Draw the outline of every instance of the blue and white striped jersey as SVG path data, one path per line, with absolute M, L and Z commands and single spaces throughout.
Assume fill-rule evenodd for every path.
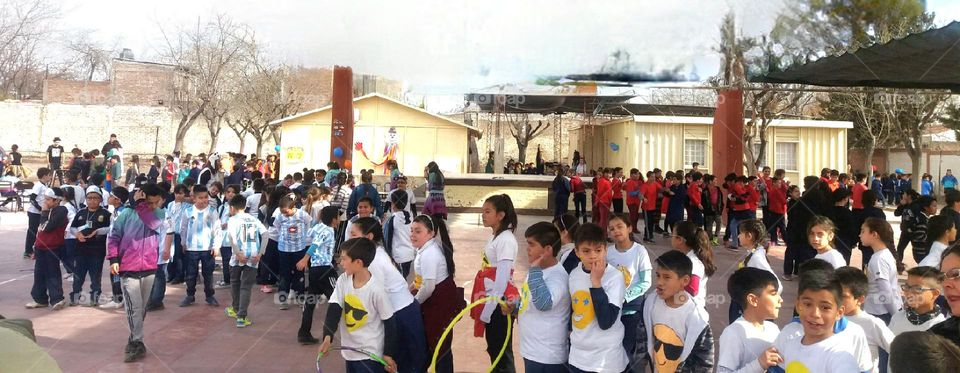
M 203 209 L 199 209 L 192 205 L 185 208 L 181 217 L 181 226 L 180 230 L 181 238 L 181 242 L 187 251 L 204 251 L 217 249 L 221 248 L 222 232 L 219 217 L 215 209 L 209 205 Z
M 232 246 L 234 253 L 238 252 L 242 252 L 244 256 L 248 258 L 244 265 L 255 268 L 259 266 L 249 260 L 249 258 L 259 255 L 262 242 L 261 235 L 269 230 L 256 218 L 251 215 L 244 212 L 241 212 L 229 218 L 225 232 L 225 238 L 223 244 L 227 246 Z M 235 253 L 230 262 L 230 266 L 238 266 L 239 262 Z
M 328 266 L 332 266 L 335 243 L 335 229 L 322 223 L 318 223 L 311 228 L 309 232 L 311 239 L 311 244 L 307 253 L 310 257 L 310 267 Z
M 312 224 L 312 218 L 305 212 L 300 209 L 295 209 L 294 213 L 290 216 L 279 214 L 274 221 L 274 226 L 278 232 L 278 250 L 281 252 L 297 252 L 306 249 L 310 242 L 309 230 Z

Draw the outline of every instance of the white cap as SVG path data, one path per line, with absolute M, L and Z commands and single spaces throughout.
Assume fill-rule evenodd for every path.
M 44 193 L 44 197 L 47 198 L 62 199 L 62 196 L 56 194 L 53 188 L 48 188 Z
M 95 185 L 91 185 L 86 189 L 85 194 L 96 193 L 101 196 L 101 199 L 103 197 L 103 193 L 101 189 L 97 186 Z

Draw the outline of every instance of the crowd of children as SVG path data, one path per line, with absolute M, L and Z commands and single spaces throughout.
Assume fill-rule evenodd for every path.
M 928 330 L 959 343 L 958 317 L 945 317 L 960 308 L 960 251 L 953 247 L 960 218 L 960 193 L 950 190 L 945 195 L 947 206 L 936 216 L 936 201 L 905 188 L 897 213 L 903 220 L 900 244 L 894 242 L 893 229 L 875 205 L 883 196 L 868 189 L 865 174 L 847 178 L 833 169 L 804 179 L 803 193 L 785 179 L 783 170 L 763 169 L 757 176 L 727 175 L 722 181 L 695 168 L 689 172 L 631 171 L 626 179 L 621 168 L 599 170 L 594 176 L 592 213 L 585 212 L 586 185 L 578 174 L 558 169 L 553 188 L 565 188 L 553 221 L 531 224 L 517 241 L 518 217 L 510 195 L 492 195 L 484 201 L 480 220 L 490 231 L 473 284 L 472 300 L 489 299 L 471 310 L 475 336 L 484 338 L 493 372 L 512 372 L 519 363 L 529 372 L 758 372 L 762 371 L 885 372 L 903 359 L 924 357 L 896 355 L 899 338 L 929 339 Z M 194 304 L 198 279 L 203 283 L 205 304 L 218 307 L 217 288 L 230 288 L 232 303 L 223 310 L 241 329 L 254 324 L 248 308 L 257 284 L 263 293 L 277 292 L 278 309 L 300 306 L 299 344 L 319 344 L 320 354 L 330 353 L 338 339 L 348 372 L 388 371 L 411 372 L 454 372 L 450 335 L 441 340 L 444 329 L 467 305 L 463 290 L 454 280 L 453 244 L 446 229 L 442 174 L 432 165 L 425 172 L 430 181 L 429 215 L 416 215 L 416 200 L 403 175 L 393 175 L 385 202 L 372 183 L 372 171 L 362 171 L 359 186 L 335 164 L 328 170 L 305 170 L 281 181 L 244 167 L 241 159 L 233 174 L 178 178 L 158 170 L 160 182 L 138 175 L 132 185 L 84 183 L 67 171 L 67 186 L 51 188 L 52 171 L 41 167 L 29 207 L 30 227 L 25 255 L 36 259 L 31 308 L 62 309 L 70 305 L 100 306 L 103 261 L 110 260 L 112 303 L 125 309 L 131 331 L 124 360 L 137 361 L 145 354 L 143 323 L 145 312 L 162 309 L 166 284 L 186 283 L 181 308 Z M 725 298 L 708 295 L 707 282 L 719 272 L 713 253 L 723 239 L 726 248 L 740 254 L 739 268 L 728 277 L 729 323 L 715 345 L 707 306 Z M 779 326 L 772 321 L 779 316 L 785 283 L 799 279 L 794 321 Z M 784 270 L 779 277 L 767 258 L 770 244 L 786 243 Z M 670 237 L 670 250 L 655 257 L 639 241 L 654 244 L 657 232 Z M 909 270 L 905 285 L 898 283 L 904 249 L 909 244 L 918 266 Z M 314 338 L 313 313 L 320 304 L 328 304 L 322 331 Z M 513 273 L 524 248 L 530 272 L 515 284 Z M 521 358 L 515 361 L 508 324 L 516 318 Z M 60 264 L 71 274 L 74 287 L 67 298 L 62 291 Z M 863 251 L 863 268 L 848 267 L 854 247 Z M 222 281 L 213 282 L 218 257 L 223 268 Z M 90 280 L 89 299 L 82 290 L 87 276 Z M 565 211 L 572 194 L 576 213 Z M 726 235 L 719 233 L 726 214 Z

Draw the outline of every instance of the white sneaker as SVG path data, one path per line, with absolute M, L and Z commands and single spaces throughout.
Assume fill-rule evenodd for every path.
M 52 306 L 52 310 L 55 311 L 65 308 L 67 305 L 67 300 L 65 299 L 57 303 Z
M 34 301 L 31 301 L 25 305 L 25 308 L 30 309 L 43 308 L 48 307 L 48 304 L 41 304 Z
M 100 308 L 112 309 L 116 309 L 123 308 L 123 304 L 114 300 L 111 300 L 111 301 L 100 306 Z

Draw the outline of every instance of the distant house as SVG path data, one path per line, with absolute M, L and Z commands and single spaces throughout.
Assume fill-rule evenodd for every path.
M 422 177 L 424 168 L 430 161 L 435 161 L 445 173 L 466 173 L 468 169 L 468 133 L 477 129 L 469 125 L 437 115 L 377 93 L 373 93 L 353 99 L 355 125 L 353 142 L 361 143 L 367 157 L 355 150 L 352 159 L 352 168 L 354 172 L 361 169 L 374 169 L 381 175 L 385 148 L 392 142 L 397 144 L 396 158 L 402 174 Z M 270 125 L 279 125 L 282 131 L 281 144 L 281 169 L 285 173 L 308 168 L 325 168 L 331 154 L 331 123 L 332 105 L 273 121 Z
M 722 151 L 714 148 L 711 129 L 713 121 L 712 117 L 640 115 L 611 120 L 595 126 L 583 126 L 572 131 L 569 140 L 572 148 L 578 148 L 586 159 L 588 167 L 612 167 L 637 168 L 643 172 L 659 168 L 663 170 L 690 170 L 694 162 L 700 163 L 700 170 L 711 171 L 712 151 Z M 773 120 L 768 129 L 768 140 L 764 165 L 786 170 L 786 177 L 795 183 L 808 175 L 819 175 L 821 168 L 828 167 L 845 171 L 847 164 L 847 131 L 852 128 L 852 123 L 843 121 L 803 120 L 784 120 Z

